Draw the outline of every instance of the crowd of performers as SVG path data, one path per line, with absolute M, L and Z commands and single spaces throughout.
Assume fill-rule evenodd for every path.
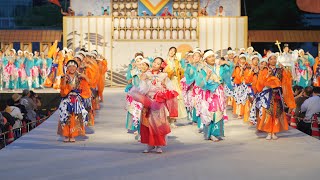
M 99 103 L 103 101 L 103 93 L 105 85 L 105 74 L 107 70 L 107 61 L 95 50 L 89 52 L 83 48 L 75 54 L 72 50 L 67 48 L 59 49 L 56 42 L 50 48 L 48 54 L 40 53 L 36 51 L 35 54 L 25 51 L 18 50 L 17 54 L 15 49 L 11 49 L 6 55 L 0 50 L 0 84 L 1 90 L 4 88 L 12 90 L 21 89 L 46 88 L 52 88 L 59 90 L 62 98 L 59 108 L 59 117 L 58 134 L 64 137 L 64 142 L 75 142 L 75 137 L 85 135 L 85 126 L 93 126 L 94 122 L 95 110 L 100 109 Z
M 105 74 L 107 70 L 107 60 L 100 56 L 96 50 L 89 52 L 84 49 L 82 49 L 69 59 L 64 61 L 63 65 L 65 68 L 65 73 L 61 75 L 61 79 L 59 79 L 59 86 L 62 99 L 59 106 L 59 114 L 58 135 L 64 137 L 64 142 L 76 142 L 75 137 L 80 136 L 85 136 L 85 126 L 94 126 L 94 120 L 96 113 L 95 111 L 100 109 L 99 103 L 103 101 L 103 93 L 105 85 Z
M 277 133 L 288 130 L 288 121 L 285 109 L 293 110 L 296 106 L 293 93 L 292 85 L 300 85 L 304 87 L 312 85 L 320 87 L 320 65 L 317 57 L 316 61 L 309 53 L 304 53 L 303 49 L 289 52 L 289 48 L 286 43 L 282 53 L 267 52 L 263 57 L 251 47 L 246 50 L 242 48 L 236 52 L 228 47 L 227 55 L 220 57 L 211 49 L 202 51 L 198 48 L 186 53 L 184 59 L 180 60 L 176 58 L 177 48 L 170 47 L 166 60 L 160 57 L 148 58 L 141 52 L 137 52 L 129 65 L 126 76 L 128 83 L 125 90 L 127 94 L 126 98 L 127 102 L 126 107 L 127 113 L 126 128 L 134 132 L 136 139 L 147 146 L 144 154 L 154 150 L 158 153 L 162 152 L 161 147 L 166 145 L 166 135 L 170 133 L 172 128 L 176 127 L 175 122 L 180 119 L 186 118 L 199 128 L 199 132 L 203 133 L 205 140 L 220 141 L 224 139 L 224 124 L 228 119 L 226 108 L 231 105 L 234 116 L 249 124 L 256 126 L 257 130 L 265 132 L 267 140 L 278 140 Z

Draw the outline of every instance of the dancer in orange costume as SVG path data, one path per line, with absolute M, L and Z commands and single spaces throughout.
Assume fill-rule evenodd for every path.
M 75 60 L 69 60 L 67 64 L 67 70 L 66 74 L 62 78 L 60 89 L 61 87 L 60 93 L 62 98 L 61 102 L 59 106 L 59 116 L 60 120 L 58 126 L 58 134 L 64 137 L 64 142 L 75 142 L 75 137 L 80 136 L 85 136 L 85 126 L 88 122 L 87 121 L 87 116 L 88 112 L 85 109 L 83 103 L 82 98 L 90 97 L 91 93 L 88 88 L 88 78 L 83 73 L 81 74 L 77 72 L 78 65 Z
M 288 130 L 288 122 L 284 108 L 285 105 L 291 108 L 295 108 L 296 104 L 294 99 L 292 87 L 292 77 L 289 71 L 284 68 L 281 64 L 279 64 L 280 68 L 276 68 L 277 60 L 276 54 L 271 53 L 268 58 L 269 65 L 260 71 L 258 77 L 257 89 L 258 93 L 256 96 L 257 103 L 256 104 L 256 108 L 260 112 L 256 113 L 253 113 L 257 115 L 257 129 L 268 133 L 266 139 L 269 140 L 274 139 L 278 139 L 275 133 Z
M 59 49 L 57 47 L 58 41 L 56 40 L 52 46 L 50 48 L 48 52 L 48 59 L 52 60 L 52 67 L 50 63 L 47 65 L 51 67 L 49 70 L 49 73 L 44 82 L 43 86 L 48 88 L 52 87 L 56 77 L 56 73 L 58 65 L 55 60 L 57 56 L 57 52 Z
M 241 54 L 239 57 L 239 64 L 235 67 L 234 74 L 234 86 L 235 84 L 234 91 L 234 96 L 236 104 L 235 109 L 236 107 L 235 112 L 238 116 L 239 119 L 241 119 L 243 115 L 244 117 L 245 115 L 244 122 L 248 122 L 251 103 L 250 102 L 250 98 L 254 95 L 252 87 L 253 76 L 253 72 L 250 65 L 246 62 L 247 58 L 245 54 Z
M 313 67 L 314 79 L 313 86 L 315 86 L 320 87 L 320 51 L 318 52 L 319 54 L 317 58 L 316 56 L 315 62 Z
M 105 74 L 107 71 L 107 60 L 103 59 L 96 59 L 98 60 L 99 68 L 99 74 L 100 76 L 98 84 L 98 95 L 100 99 L 100 102 L 103 102 L 104 98 L 103 97 L 103 93 L 105 85 Z

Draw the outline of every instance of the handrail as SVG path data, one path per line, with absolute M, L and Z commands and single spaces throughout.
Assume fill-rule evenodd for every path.
M 3 137 L 4 147 L 5 147 L 9 144 L 7 144 L 5 135 L 18 129 L 21 133 L 21 129 L 24 128 L 28 128 L 27 131 L 28 132 L 30 132 L 29 125 L 36 123 L 36 127 L 38 126 L 37 123 L 41 123 L 40 124 L 49 118 L 52 114 L 50 111 L 50 115 L 48 115 L 40 119 L 37 119 L 27 123 L 25 125 L 21 125 L 19 128 L 15 128 L 4 132 L 0 133 L 0 137 Z M 17 138 L 17 139 L 21 137 L 22 135 Z

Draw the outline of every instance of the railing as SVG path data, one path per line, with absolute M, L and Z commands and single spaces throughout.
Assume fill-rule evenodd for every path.
M 37 127 L 45 121 L 51 116 L 52 112 L 50 111 L 49 111 L 47 116 L 44 117 L 40 119 L 37 119 L 33 121 L 29 122 L 25 124 L 23 124 L 18 128 L 12 129 L 2 133 L 0 133 L 0 140 L 1 146 L 0 144 L 0 149 L 10 144 L 17 139 L 23 136 L 25 134 L 22 134 L 22 129 L 26 128 L 26 134 Z M 14 134 L 14 140 L 9 142 L 7 142 L 9 132 Z M 15 134 L 16 136 L 15 132 L 17 132 L 18 130 L 19 136 L 16 137 Z M 54 111 L 57 109 L 52 109 L 50 110 Z M 35 127 L 31 128 L 29 128 L 33 126 Z M 2 145 L 3 147 L 1 147 Z

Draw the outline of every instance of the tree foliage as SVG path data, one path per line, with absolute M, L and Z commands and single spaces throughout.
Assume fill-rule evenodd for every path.
M 22 16 L 15 16 L 15 20 L 16 26 L 25 29 L 31 28 L 46 29 L 62 29 L 62 19 L 63 19 L 60 11 L 60 7 L 57 6 L 48 2 L 49 1 L 42 1 L 44 0 L 36 2 L 33 7 L 27 10 L 27 12 Z M 61 5 L 65 6 L 65 1 L 60 1 Z
M 248 19 L 249 21 L 249 29 L 254 30 L 271 30 L 304 29 L 308 28 L 307 24 L 304 23 L 303 18 L 304 20 L 303 12 L 299 10 L 296 4 L 296 0 L 245 0 Z

